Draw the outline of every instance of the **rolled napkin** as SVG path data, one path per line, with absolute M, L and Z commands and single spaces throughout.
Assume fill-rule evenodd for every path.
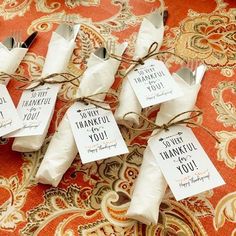
M 134 59 L 142 58 L 147 54 L 150 47 L 154 42 L 158 42 L 158 46 L 155 52 L 158 52 L 161 46 L 163 40 L 164 30 L 163 18 L 159 11 L 155 11 L 155 12 L 150 14 L 144 18 L 140 27 L 137 38 L 135 48 Z M 140 104 L 127 78 L 123 82 L 119 98 L 119 106 L 116 110 L 115 115 L 114 115 L 118 123 L 122 124 L 124 121 L 131 123 L 139 124 L 139 119 L 137 115 L 131 114 L 124 119 L 124 115 L 129 112 L 134 112 L 140 114 L 142 109 Z M 129 101 L 129 103 L 126 102 Z
M 8 48 L 1 43 L 0 44 L 0 72 L 2 72 L 6 73 L 10 75 L 14 73 L 17 69 L 19 65 L 24 57 L 28 50 L 28 48 L 16 47 L 13 48 L 9 50 Z M 3 82 L 0 83 L 6 85 L 9 83 L 10 79 L 11 78 L 5 78 Z
M 157 225 L 158 221 L 159 211 L 159 207 L 164 196 L 167 187 L 167 183 L 162 173 L 160 168 L 157 163 L 155 156 L 153 155 L 149 146 L 147 146 L 144 152 L 143 158 L 143 162 L 141 166 L 139 174 L 135 184 L 129 208 L 127 212 L 127 217 L 137 220 L 143 223 L 148 225 L 152 223 Z M 173 74 L 174 79 L 181 89 L 184 95 L 173 100 L 162 103 L 155 122 L 158 125 L 162 125 L 168 122 L 172 118 L 176 115 L 189 110 L 192 110 L 196 101 L 199 90 L 201 86 L 200 84 L 201 80 L 199 80 L 199 83 L 190 85 L 182 78 L 176 74 Z M 186 116 L 180 118 L 187 118 L 189 114 L 186 114 Z
M 50 184 L 55 187 L 58 185 L 64 174 L 70 166 L 77 154 L 78 150 L 72 132 L 67 114 L 65 114 L 57 130 L 53 136 L 40 166 L 36 174 L 36 181 L 45 184 Z M 120 62 L 115 59 L 111 58 L 107 58 L 107 54 L 105 53 L 103 48 L 99 48 L 96 52 L 91 54 L 88 62 L 88 66 L 81 80 L 80 87 L 79 85 L 77 96 L 78 97 L 88 96 L 93 94 L 107 92 L 111 86 L 113 84 L 116 72 L 119 66 Z M 116 55 L 121 56 L 127 47 L 127 43 L 120 44 L 122 45 L 117 45 L 115 51 Z M 104 99 L 105 95 L 103 94 L 98 96 L 99 99 Z
M 42 78 L 55 73 L 60 73 L 65 72 L 66 69 L 73 51 L 75 47 L 75 41 L 80 25 L 76 25 L 72 28 L 71 26 L 65 24 L 61 24 L 56 31 L 52 33 L 51 39 L 49 43 L 46 57 L 41 76 Z M 42 146 L 47 134 L 53 114 L 53 111 L 48 121 L 47 126 L 42 135 L 29 136 L 19 137 L 15 138 L 12 146 L 12 150 L 20 152 L 31 152 L 39 150 Z

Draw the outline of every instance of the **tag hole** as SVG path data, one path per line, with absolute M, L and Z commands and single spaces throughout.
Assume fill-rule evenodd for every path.
M 81 112 L 81 110 L 77 110 L 77 112 Z

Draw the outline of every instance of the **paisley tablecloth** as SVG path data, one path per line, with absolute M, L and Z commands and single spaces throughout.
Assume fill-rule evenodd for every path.
M 85 68 L 87 58 L 93 50 L 109 41 L 121 42 L 126 40 L 129 44 L 127 55 L 132 55 L 135 41 L 141 20 L 146 15 L 164 3 L 169 15 L 165 28 L 165 36 L 161 50 L 169 51 L 181 56 L 188 60 L 195 59 L 203 63 L 208 67 L 197 102 L 196 107 L 204 111 L 204 115 L 199 118 L 198 122 L 210 128 L 220 140 L 220 145 L 201 129 L 194 129 L 194 132 L 212 161 L 226 182 L 226 185 L 177 202 L 168 188 L 160 208 L 158 225 L 146 226 L 125 217 L 135 181 L 139 171 L 146 142 L 139 137 L 149 135 L 145 132 L 137 133 L 120 125 L 120 129 L 129 149 L 130 153 L 83 165 L 78 155 L 57 188 L 36 183 L 34 177 L 55 128 L 55 121 L 60 118 L 57 114 L 63 104 L 58 100 L 53 120 L 43 147 L 40 151 L 32 153 L 19 153 L 11 151 L 12 139 L 0 139 L 0 235 L 7 236 L 17 235 L 68 236 L 80 235 L 87 236 L 140 236 L 167 235 L 190 236 L 217 235 L 232 236 L 236 234 L 236 73 L 236 0 L 164 0 L 164 2 L 157 0 L 62 0 L 37 1 L 27 0 L 11 1 L 3 0 L 0 4 L 0 41 L 14 30 L 21 28 L 23 38 L 35 30 L 39 31 L 39 35 L 17 70 L 18 75 L 40 76 L 52 31 L 63 21 L 81 23 L 81 30 L 76 41 L 76 46 L 67 71 L 77 75 Z M 126 65 L 122 63 L 111 91 L 119 94 Z M 22 92 L 15 89 L 17 82 L 11 80 L 8 89 L 16 105 Z M 59 98 L 70 98 L 76 89 L 71 85 L 67 84 L 60 90 Z M 143 114 L 154 120 L 158 110 L 158 105 L 143 110 Z M 176 57 L 170 56 L 165 62 L 171 72 L 177 69 Z

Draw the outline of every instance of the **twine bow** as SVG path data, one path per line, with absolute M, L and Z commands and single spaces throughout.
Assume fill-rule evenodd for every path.
M 85 96 L 69 100 L 65 101 L 65 100 L 62 101 L 67 102 L 60 110 L 57 115 L 57 120 L 56 118 L 55 127 L 57 131 L 58 123 L 58 118 L 61 119 L 64 112 L 75 103 L 77 102 L 81 102 L 86 105 L 91 104 L 95 105 L 97 107 L 101 108 L 105 110 L 111 110 L 110 105 L 113 106 L 111 105 L 117 106 L 119 103 L 118 96 L 113 93 L 105 92 L 102 92 L 94 94 L 87 96 Z M 99 95 L 111 96 L 113 97 L 113 101 L 101 100 L 93 97 L 100 96 Z M 109 106 L 110 107 L 106 107 L 99 104 L 108 104 Z
M 147 122 L 152 127 L 150 127 L 146 129 L 138 128 L 134 128 L 126 124 L 127 127 L 133 130 L 138 131 L 153 131 L 157 130 L 158 132 L 157 131 L 154 135 L 158 134 L 159 132 L 163 130 L 168 131 L 170 127 L 177 125 L 185 124 L 186 125 L 191 125 L 195 127 L 199 127 L 201 128 L 217 141 L 219 144 L 220 142 L 213 132 L 204 126 L 195 122 L 194 119 L 195 118 L 200 116 L 204 113 L 202 111 L 196 110 L 191 110 L 189 111 L 182 112 L 171 118 L 167 123 L 160 125 L 158 125 L 153 122 L 146 117 L 135 112 L 129 112 L 124 115 L 123 119 L 130 114 L 135 114 Z M 183 115 L 189 114 L 190 112 L 190 116 L 189 117 L 180 119 Z
M 186 60 L 181 57 L 182 56 L 177 55 L 174 53 L 168 51 L 156 52 L 158 48 L 158 44 L 157 42 L 153 42 L 150 46 L 148 50 L 148 53 L 143 57 L 136 59 L 131 59 L 127 57 L 123 56 L 119 56 L 112 53 L 110 54 L 110 58 L 111 57 L 119 61 L 127 63 L 131 65 L 127 71 L 124 76 L 125 77 L 133 70 L 139 65 L 144 65 L 146 60 L 152 57 L 162 54 L 170 54 L 175 56 L 179 58 L 186 63 Z
M 118 96 L 113 93 L 105 92 L 101 92 L 99 93 L 94 94 L 87 96 L 85 96 L 73 99 L 71 102 L 73 103 L 77 102 L 81 102 L 86 105 L 91 104 L 95 105 L 97 107 L 101 108 L 105 110 L 110 110 L 110 108 L 100 105 L 101 104 L 113 105 L 117 106 L 119 103 Z M 105 95 L 105 96 L 109 95 L 113 97 L 115 99 L 110 101 L 104 100 L 100 100 L 93 97 L 99 96 L 100 95 Z
M 105 92 L 102 92 L 94 94 L 88 96 L 84 96 L 82 97 L 76 98 L 69 100 L 62 100 L 62 101 L 67 103 L 64 107 L 63 105 L 63 110 L 66 110 L 75 103 L 77 102 L 81 102 L 86 105 L 91 104 L 96 106 L 97 107 L 101 108 L 105 110 L 111 110 L 110 106 L 114 105 L 115 106 L 117 106 L 119 103 L 118 96 L 113 93 Z M 112 96 L 113 98 L 114 99 L 110 101 L 106 100 L 100 100 L 94 97 L 99 96 L 99 95 Z M 109 107 L 102 106 L 101 104 L 105 104 L 109 105 Z
M 17 89 L 26 90 L 31 90 L 36 88 L 45 84 L 55 84 L 70 83 L 77 87 L 80 86 L 73 82 L 74 81 L 78 79 L 78 78 L 82 76 L 83 72 L 78 76 L 74 76 L 73 74 L 64 72 L 66 73 L 54 73 L 45 77 L 35 80 L 29 80 L 29 78 L 21 75 L 10 75 L 5 73 L 1 73 L 0 76 L 0 81 L 4 81 L 6 78 L 10 78 L 20 82 L 22 82 L 25 84 L 18 87 L 17 88 Z

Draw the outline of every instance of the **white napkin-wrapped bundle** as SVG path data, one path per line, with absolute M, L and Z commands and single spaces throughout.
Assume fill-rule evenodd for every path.
M 46 152 L 43 160 L 40 166 L 36 175 L 36 181 L 45 184 L 50 184 L 55 187 L 58 185 L 64 174 L 70 166 L 76 156 L 78 151 L 76 145 L 67 115 L 65 114 L 57 130 L 53 136 Z M 94 53 L 92 53 L 89 59 L 87 69 L 82 77 L 80 85 L 78 89 L 77 97 L 89 96 L 94 94 L 107 92 L 111 86 L 113 84 L 116 72 L 120 64 L 118 60 L 111 58 L 107 59 L 107 55 L 104 52 L 103 47 Z M 124 52 L 127 46 L 127 42 L 116 46 L 115 55 L 121 56 Z M 96 97 L 99 99 L 105 99 L 105 94 L 100 95 Z
M 0 44 L 0 72 L 2 72 L 6 73 L 10 75 L 14 73 L 17 69 L 19 65 L 24 57 L 28 50 L 28 48 L 16 47 L 15 47 L 11 49 L 10 50 L 1 43 Z M 5 85 L 9 84 L 10 78 L 7 78 L 2 82 L 1 83 Z
M 42 78 L 55 73 L 60 73 L 65 72 L 69 62 L 70 58 L 75 47 L 75 40 L 80 27 L 80 25 L 76 25 L 72 28 L 71 26 L 65 24 L 61 24 L 55 32 L 52 33 L 51 39 L 49 43 L 46 57 L 41 76 Z M 12 150 L 20 152 L 31 152 L 39 150 L 42 146 L 47 134 L 53 114 L 53 111 L 47 125 L 47 126 L 42 135 L 29 136 L 19 137 L 15 138 L 12 146 Z
M 149 49 L 153 42 L 157 42 L 158 46 L 155 52 L 158 52 L 161 46 L 163 39 L 164 33 L 164 29 L 163 18 L 159 11 L 155 11 L 155 12 L 150 14 L 144 18 L 140 27 L 137 38 L 135 47 L 134 58 L 135 59 L 141 58 L 147 55 Z M 140 114 L 142 109 L 138 100 L 127 78 L 123 82 L 119 98 L 119 106 L 115 113 L 115 117 L 118 123 L 122 124 L 124 121 L 133 124 L 139 124 L 139 117 L 135 114 L 131 114 L 124 119 L 124 115 L 129 112 L 134 112 Z
M 160 168 L 157 163 L 156 159 L 148 145 L 145 151 L 144 150 L 143 162 L 140 169 L 139 175 L 136 181 L 129 208 L 127 212 L 127 217 L 135 219 L 143 223 L 148 225 L 152 223 L 157 224 L 158 223 L 159 207 L 164 196 L 167 187 L 167 183 L 162 173 Z M 173 74 L 173 76 L 177 84 L 178 84 L 184 95 L 175 99 L 165 102 L 161 106 L 159 111 L 155 122 L 158 126 L 166 123 L 172 118 L 176 115 L 186 111 L 192 110 L 196 101 L 199 90 L 201 86 L 200 83 L 191 85 L 187 84 L 183 79 L 176 74 Z M 186 114 L 186 117 L 181 116 L 180 119 L 187 118 L 189 114 Z

